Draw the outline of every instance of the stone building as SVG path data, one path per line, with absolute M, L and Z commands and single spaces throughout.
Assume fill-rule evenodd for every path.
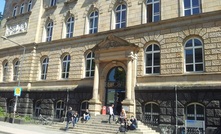
M 134 114 L 141 121 L 151 126 L 159 128 L 162 132 L 173 133 L 177 130 L 186 127 L 186 131 L 198 131 L 190 126 L 199 127 L 199 131 L 209 134 L 219 133 L 221 125 L 221 55 L 221 0 L 208 1 L 202 0 L 10 0 L 6 0 L 4 13 L 0 31 L 0 66 L 0 105 L 9 113 L 13 112 L 15 100 L 13 93 L 16 86 L 22 87 L 22 92 L 17 101 L 16 112 L 22 115 L 38 116 L 40 114 L 47 116 L 53 116 L 56 120 L 64 117 L 67 106 L 71 106 L 82 114 L 88 107 L 92 114 L 97 115 L 101 113 L 102 106 L 106 106 L 114 103 L 116 112 L 119 113 L 122 107 L 126 109 L 128 115 Z

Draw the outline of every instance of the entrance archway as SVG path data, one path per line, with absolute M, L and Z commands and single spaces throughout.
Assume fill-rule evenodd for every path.
M 121 103 L 125 98 L 125 93 L 126 77 L 126 73 L 124 69 L 122 67 L 119 66 L 111 68 L 106 78 L 106 99 L 105 103 L 107 106 L 111 106 L 109 105 L 113 104 L 115 105 L 114 110 L 116 113 L 114 114 L 120 114 L 122 107 L 122 103 Z

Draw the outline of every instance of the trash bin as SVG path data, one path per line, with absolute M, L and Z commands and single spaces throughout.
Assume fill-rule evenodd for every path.
M 102 109 L 102 115 L 106 115 L 106 106 L 103 106 Z

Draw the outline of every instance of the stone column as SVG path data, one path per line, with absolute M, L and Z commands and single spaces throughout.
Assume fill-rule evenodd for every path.
M 129 52 L 131 53 L 128 56 L 127 65 L 127 69 L 126 84 L 126 93 L 125 100 L 123 100 L 122 104 L 126 111 L 128 116 L 129 117 L 134 114 L 134 100 L 132 98 L 132 92 L 135 92 L 131 90 L 134 90 L 133 86 L 134 84 L 132 76 L 133 76 L 133 69 L 134 71 L 133 61 L 134 55 L 133 57 L 133 52 Z
M 99 61 L 97 60 L 95 60 L 95 73 L 94 78 L 93 91 L 93 95 L 91 100 L 89 100 L 89 110 L 92 115 L 99 115 L 101 111 L 101 103 L 99 99 L 100 97 L 98 96 L 99 92 Z

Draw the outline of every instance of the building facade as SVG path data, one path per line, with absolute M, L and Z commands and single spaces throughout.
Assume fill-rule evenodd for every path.
M 22 87 L 22 92 L 18 99 L 16 112 L 22 115 L 38 116 L 40 114 L 47 116 L 53 116 L 56 120 L 64 117 L 67 106 L 71 106 L 81 114 L 88 108 L 93 115 L 100 115 L 102 107 L 114 103 L 116 114 L 120 112 L 123 106 L 129 115 L 135 114 L 138 119 L 147 124 L 157 128 L 163 133 L 174 133 L 178 129 L 187 128 L 186 133 L 193 131 L 200 131 L 207 134 L 219 133 L 221 125 L 221 51 L 221 0 L 210 1 L 200 0 L 20 0 L 6 0 L 5 8 L 0 30 L 1 39 L 0 40 L 0 105 L 9 113 L 13 113 L 15 99 L 13 92 L 16 86 Z

